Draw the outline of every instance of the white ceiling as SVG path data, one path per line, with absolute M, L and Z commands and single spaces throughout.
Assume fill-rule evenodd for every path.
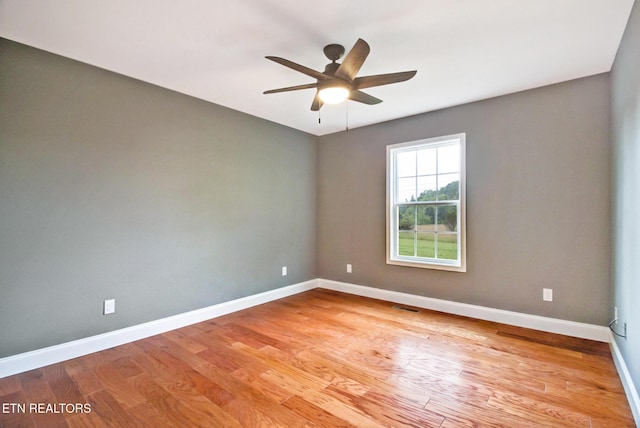
M 344 130 L 347 122 L 353 128 L 609 71 L 610 70 L 634 0 L 325 0 L 319 1 L 283 0 L 0 0 L 0 36 L 202 99 L 316 135 L 321 135 Z M 417 76 L 406 82 L 364 90 L 385 102 L 372 106 L 353 103 L 322 107 L 319 125 L 317 112 L 309 111 L 315 90 L 263 95 L 264 90 L 313 82 L 311 78 L 263 58 L 267 55 L 279 56 L 320 71 L 328 61 L 321 50 L 328 43 L 342 43 L 348 51 L 360 36 L 370 44 L 371 52 L 359 76 L 417 69 Z

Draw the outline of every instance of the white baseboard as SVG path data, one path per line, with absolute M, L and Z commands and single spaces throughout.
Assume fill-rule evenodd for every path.
M 624 388 L 631 410 L 637 426 L 640 426 L 640 398 L 638 394 L 638 390 L 635 385 L 626 365 L 616 341 L 612 334 L 611 335 L 610 346 L 614 362 Z
M 318 287 L 407 305 L 443 312 L 532 329 L 603 342 L 609 342 L 611 338 L 610 332 L 607 327 L 514 312 L 468 304 L 432 298 L 393 291 L 329 280 L 319 279 Z
M 122 329 L 0 359 L 0 378 L 56 363 L 131 342 L 220 316 L 319 287 L 332 290 L 459 315 L 560 334 L 606 342 L 610 342 L 611 336 L 608 328 L 604 327 L 496 309 L 415 295 L 388 290 L 323 279 L 315 279 L 204 308 Z
M 184 313 L 105 333 L 4 358 L 0 358 L 0 378 L 23 372 L 103 350 L 190 325 L 295 294 L 317 288 L 317 279 L 276 289 Z
M 315 279 L 223 303 L 122 329 L 90 337 L 0 359 L 0 378 L 27 371 L 142 339 L 282 298 L 317 288 L 322 288 L 417 307 L 474 318 L 609 343 L 615 364 L 624 387 L 636 424 L 640 425 L 640 398 L 615 340 L 607 327 L 568 321 L 431 298 L 394 291 L 323 279 Z

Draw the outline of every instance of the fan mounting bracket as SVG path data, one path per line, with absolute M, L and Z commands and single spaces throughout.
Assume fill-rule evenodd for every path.
M 334 62 L 336 61 L 344 55 L 345 51 L 345 47 L 339 44 L 329 44 L 324 47 L 324 52 L 327 58 Z

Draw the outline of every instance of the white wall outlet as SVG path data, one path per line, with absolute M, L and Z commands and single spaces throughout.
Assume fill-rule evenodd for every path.
M 616 307 L 614 307 L 614 321 L 616 321 L 617 323 L 618 317 L 618 308 Z
M 111 314 L 115 312 L 115 299 L 104 300 L 103 311 L 103 315 Z
M 286 276 L 287 274 L 287 268 L 288 267 L 284 266 L 282 268 L 282 276 Z
M 352 273 L 352 266 L 351 264 L 347 264 L 346 267 L 346 272 L 348 273 Z
M 546 301 L 550 302 L 553 301 L 553 289 L 543 288 L 543 300 Z

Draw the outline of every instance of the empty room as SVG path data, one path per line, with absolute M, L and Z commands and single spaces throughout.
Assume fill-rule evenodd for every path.
M 632 0 L 533 0 L 271 1 L 188 1 L 0 0 L 0 427 L 626 427 L 640 424 L 640 7 Z

